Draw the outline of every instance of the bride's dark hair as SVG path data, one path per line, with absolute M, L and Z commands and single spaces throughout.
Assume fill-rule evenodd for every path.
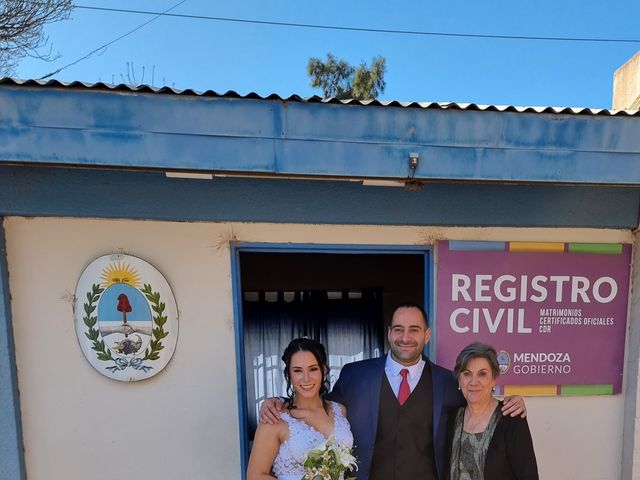
M 310 338 L 303 337 L 292 340 L 286 348 L 282 356 L 282 360 L 285 364 L 284 375 L 287 385 L 286 393 L 287 397 L 286 405 L 289 410 L 296 408 L 294 401 L 294 397 L 295 391 L 291 383 L 290 372 L 290 367 L 291 359 L 294 353 L 303 351 L 307 351 L 313 354 L 320 367 L 322 376 L 321 386 L 319 392 L 320 398 L 322 399 L 324 410 L 329 414 L 329 406 L 325 397 L 329 391 L 329 381 L 327 375 L 328 371 L 326 350 L 322 344 Z

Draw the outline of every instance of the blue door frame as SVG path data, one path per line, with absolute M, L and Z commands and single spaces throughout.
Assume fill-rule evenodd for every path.
M 25 480 L 26 476 L 19 396 L 10 300 L 9 277 L 3 217 L 0 217 L 0 480 Z
M 390 255 L 415 254 L 422 254 L 424 263 L 423 267 L 425 273 L 423 298 L 429 318 L 434 319 L 433 290 L 433 247 L 429 246 L 395 245 L 361 245 L 345 244 L 341 245 L 325 244 L 253 243 L 233 242 L 231 246 L 231 267 L 236 359 L 237 390 L 240 436 L 240 451 L 242 479 L 246 478 L 246 468 L 249 454 L 246 433 L 247 421 L 245 381 L 244 350 L 244 335 L 242 307 L 242 286 L 240 274 L 240 253 L 245 252 L 270 253 L 305 253 L 354 255 L 363 254 L 385 254 Z M 427 346 L 427 355 L 433 359 L 434 351 Z M 433 331 L 434 322 L 431 322 Z

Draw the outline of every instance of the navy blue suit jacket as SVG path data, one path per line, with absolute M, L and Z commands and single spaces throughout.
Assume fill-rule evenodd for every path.
M 358 480 L 368 480 L 374 450 L 380 405 L 380 393 L 385 371 L 386 355 L 378 358 L 347 364 L 342 368 L 339 378 L 328 398 L 344 405 L 347 409 L 347 415 L 354 436 L 355 452 L 359 468 L 355 475 Z M 448 469 L 446 458 L 447 446 L 447 420 L 449 413 L 455 414 L 455 409 L 466 404 L 458 388 L 457 382 L 451 371 L 438 366 L 426 359 L 431 367 L 433 386 L 433 439 L 436 467 L 439 479 L 445 479 Z

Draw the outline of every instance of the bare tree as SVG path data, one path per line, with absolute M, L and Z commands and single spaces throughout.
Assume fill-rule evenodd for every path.
M 43 33 L 43 24 L 67 19 L 73 6 L 73 0 L 0 0 L 0 77 L 12 73 L 19 60 L 25 56 L 30 55 L 45 59 L 52 59 L 50 52 L 44 54 L 38 51 L 47 44 L 48 39 Z

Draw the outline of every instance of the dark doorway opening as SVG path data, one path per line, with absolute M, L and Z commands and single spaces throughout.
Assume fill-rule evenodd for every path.
M 425 305 L 425 283 L 428 278 L 427 266 L 429 252 L 421 251 L 396 253 L 343 253 L 248 251 L 240 250 L 238 254 L 239 263 L 244 361 L 244 403 L 241 407 L 245 428 L 245 452 L 248 452 L 257 424 L 257 412 L 263 400 L 268 397 L 285 395 L 285 385 L 280 357 L 288 342 L 298 336 L 309 336 L 324 343 L 329 357 L 331 384 L 335 382 L 343 365 L 350 362 L 379 356 L 387 352 L 386 331 L 395 305 L 407 301 Z

